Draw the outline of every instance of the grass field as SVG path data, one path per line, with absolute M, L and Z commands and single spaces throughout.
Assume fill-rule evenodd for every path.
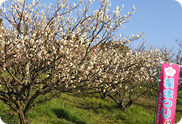
M 75 96 L 66 94 L 62 94 L 59 98 L 55 98 L 48 102 L 39 105 L 34 108 L 29 114 L 29 118 L 30 124 L 153 124 L 154 119 L 155 99 L 155 98 L 142 97 L 126 111 L 121 111 L 114 102 L 108 99 L 104 100 L 103 100 L 96 96 Z M 0 115 L 3 121 L 7 123 L 8 124 L 19 124 L 18 118 L 15 115 L 9 108 L 9 107 L 4 104 L 0 101 Z M 178 122 L 182 115 L 182 99 L 178 98 L 177 102 L 176 121 L 177 122 Z

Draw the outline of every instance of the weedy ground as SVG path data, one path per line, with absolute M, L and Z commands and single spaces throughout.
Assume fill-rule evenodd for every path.
M 119 109 L 117 105 L 117 104 L 109 99 L 104 100 L 102 99 L 97 95 L 92 96 L 88 95 L 84 96 L 74 96 L 71 94 L 61 94 L 59 98 L 55 98 L 50 101 L 44 103 L 37 106 L 31 111 L 30 112 L 28 117 L 30 122 L 30 124 L 153 124 L 154 119 L 155 103 L 155 97 L 144 96 L 142 97 L 126 111 L 121 111 L 120 107 Z M 16 117 L 14 112 L 12 112 L 8 106 L 1 102 L 0 103 L 0 115 L 3 121 L 7 123 L 8 124 L 19 124 L 18 118 Z M 182 98 L 178 98 L 177 103 L 176 118 L 176 122 L 178 122 L 182 115 Z M 182 94 L 182 92 L 178 93 Z

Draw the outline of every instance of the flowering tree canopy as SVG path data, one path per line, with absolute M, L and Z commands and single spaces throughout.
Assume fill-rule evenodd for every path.
M 161 57 L 160 52 L 151 50 L 147 51 L 139 48 L 136 50 L 131 50 L 126 46 L 132 41 L 140 38 L 144 35 L 141 33 L 126 38 L 121 35 L 117 37 L 114 32 L 123 27 L 123 25 L 130 20 L 130 17 L 134 14 L 135 6 L 128 15 L 121 16 L 120 12 L 124 6 L 118 7 L 113 11 L 110 11 L 111 2 L 108 0 L 100 0 L 100 7 L 96 10 L 92 12 L 90 8 L 94 0 L 83 1 L 81 0 L 77 3 L 71 3 L 66 0 L 58 0 L 55 5 L 50 4 L 49 6 L 40 4 L 40 1 L 35 2 L 34 0 L 30 4 L 25 0 L 11 1 L 11 5 L 5 4 L 5 7 L 0 8 L 0 17 L 6 22 L 5 24 L 1 23 L 0 28 L 0 99 L 14 110 L 18 114 L 21 124 L 28 124 L 28 113 L 33 107 L 42 102 L 49 100 L 63 92 L 82 92 L 86 91 L 90 92 L 98 92 L 103 95 L 106 94 L 119 104 L 124 100 L 126 95 L 129 99 L 129 103 L 134 101 L 139 97 L 133 98 L 131 98 L 132 94 L 139 89 L 144 82 L 151 81 L 157 70 L 154 68 Z M 145 91 L 141 90 L 139 96 Z
M 113 32 L 123 26 L 123 24 L 129 21 L 129 18 L 134 14 L 134 6 L 132 12 L 125 16 L 121 16 L 120 13 L 123 7 L 118 7 L 111 13 L 108 8 L 112 4 L 107 0 L 101 0 L 100 2 L 101 6 L 93 12 L 90 11 L 90 7 L 93 2 L 92 0 L 85 2 L 81 1 L 75 5 L 75 3 L 71 4 L 66 0 L 60 0 L 54 5 L 50 4 L 49 6 L 43 5 L 38 1 L 33 0 L 29 5 L 28 2 L 23 0 L 19 1 L 13 0 L 11 4 L 1 8 L 0 13 L 1 18 L 9 24 L 7 25 L 1 24 L 0 31 L 0 46 L 1 50 L 0 57 L 0 99 L 12 108 L 19 116 L 21 124 L 27 124 L 28 122 L 27 118 L 29 110 L 36 105 L 52 98 L 62 92 L 69 92 L 79 88 L 88 87 L 91 82 L 95 80 L 92 76 L 92 78 L 88 77 L 90 72 L 93 68 L 95 59 L 93 55 L 93 48 L 97 46 L 101 47 L 106 43 L 112 41 L 115 37 Z M 142 36 L 140 35 L 130 37 L 128 39 L 121 37 L 117 39 L 123 44 L 129 42 Z M 99 73 L 100 69 L 98 68 L 95 73 Z M 82 5 L 84 5 L 81 10 L 78 8 Z M 41 97 L 41 99 L 37 98 Z

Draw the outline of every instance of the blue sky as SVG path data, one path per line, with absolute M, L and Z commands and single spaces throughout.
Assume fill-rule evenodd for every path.
M 132 34 L 138 34 L 139 32 L 143 32 L 145 33 L 144 37 L 141 40 L 137 41 L 133 41 L 137 43 L 133 44 L 135 45 L 141 42 L 145 39 L 147 48 L 148 47 L 153 46 L 157 48 L 165 47 L 170 48 L 174 46 L 177 46 L 175 39 L 181 39 L 182 41 L 182 8 L 180 4 L 174 0 L 111 0 L 112 5 L 110 9 L 112 10 L 113 9 L 114 10 L 116 6 L 122 6 L 123 3 L 124 5 L 123 12 L 120 14 L 127 14 L 127 12 L 132 10 L 132 6 L 135 5 L 136 11 L 135 9 L 135 13 L 132 17 L 130 22 L 125 24 L 125 28 L 118 31 L 117 33 L 120 34 L 124 34 L 124 36 L 129 36 Z M 94 11 L 98 6 L 97 2 L 100 0 L 95 0 L 96 3 L 92 9 Z M 52 2 L 54 3 L 57 0 L 45 0 L 43 1 L 47 3 Z M 77 0 L 70 0 L 73 2 L 79 1 Z
M 141 32 L 145 32 L 146 45 L 150 46 L 151 45 L 157 47 L 168 47 L 168 48 L 176 45 L 175 39 L 182 39 L 182 9 L 179 3 L 173 0 L 121 0 L 125 5 L 126 9 L 127 9 L 131 8 L 132 4 L 134 4 L 136 8 L 135 14 L 131 20 L 131 22 L 126 25 L 124 30 L 122 31 L 127 34 Z
M 123 3 L 124 5 L 123 12 L 120 14 L 124 15 L 128 12 L 132 10 L 132 6 L 135 5 L 136 11 L 135 9 L 135 13 L 132 17 L 130 22 L 125 24 L 125 28 L 121 29 L 116 32 L 118 34 L 122 34 L 125 36 L 130 36 L 131 34 L 135 34 L 135 35 L 141 32 L 145 33 L 144 37 L 140 40 L 134 41 L 135 42 L 134 46 L 135 45 L 141 42 L 145 39 L 147 48 L 148 47 L 153 46 L 157 48 L 165 47 L 169 48 L 175 46 L 177 46 L 175 40 L 176 39 L 181 39 L 182 41 L 182 9 L 181 5 L 177 2 L 173 0 L 111 0 L 112 5 L 109 10 L 114 10 L 116 6 L 122 6 Z M 93 11 L 97 8 L 99 4 L 97 3 L 101 0 L 95 0 L 95 2 L 94 6 L 92 6 L 91 10 Z M 42 3 L 47 3 L 45 4 L 54 3 L 58 0 L 42 0 Z M 70 0 L 73 4 L 73 2 L 77 2 L 79 0 Z

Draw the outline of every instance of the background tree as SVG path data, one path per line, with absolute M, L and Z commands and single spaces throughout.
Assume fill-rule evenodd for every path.
M 182 40 L 181 39 L 177 39 L 175 40 L 178 46 L 178 47 L 177 51 L 174 51 L 175 53 L 172 59 L 173 61 L 174 62 L 180 65 L 182 65 Z M 178 91 L 182 90 L 182 81 L 181 83 L 182 79 L 182 71 L 180 71 L 180 76 L 179 80 Z M 181 95 L 177 95 L 181 97 L 182 97 Z
M 102 98 L 108 97 L 115 101 L 122 110 L 128 109 L 135 101 L 143 95 L 148 92 L 156 86 L 157 86 L 157 78 L 159 62 L 161 60 L 165 60 L 166 58 L 165 54 L 164 54 L 163 50 L 156 50 L 151 48 L 147 50 L 141 46 L 134 50 L 130 49 L 126 46 L 124 46 L 122 42 L 111 41 L 111 42 L 105 44 L 101 47 L 97 47 L 97 52 L 91 56 L 93 61 L 92 62 L 93 68 L 90 69 L 84 66 L 84 71 L 89 73 L 88 78 L 92 79 L 92 82 L 88 83 L 89 87 L 85 89 L 87 93 L 100 93 Z M 134 39 L 138 37 L 137 36 L 135 37 L 129 37 Z M 89 62 L 86 63 L 89 64 Z
M 19 117 L 21 124 L 28 124 L 28 113 L 36 105 L 51 99 L 63 92 L 73 92 L 74 90 L 81 91 L 87 89 L 95 89 L 94 85 L 99 85 L 104 83 L 97 84 L 97 80 L 102 80 L 101 76 L 109 76 L 105 73 L 113 66 L 108 66 L 109 62 L 107 58 L 110 51 L 106 46 L 106 51 L 103 45 L 116 39 L 114 32 L 125 24 L 134 13 L 134 6 L 132 12 L 127 15 L 121 16 L 120 13 L 123 7 L 118 7 L 112 12 L 109 11 L 109 6 L 111 6 L 111 2 L 107 0 L 101 0 L 99 8 L 93 12 L 90 11 L 90 7 L 92 3 L 92 0 L 72 4 L 65 0 L 58 0 L 55 5 L 50 4 L 49 6 L 40 4 L 40 1 L 36 2 L 34 0 L 29 5 L 27 1 L 11 1 L 11 5 L 5 5 L 7 10 L 3 7 L 0 11 L 0 15 L 3 20 L 5 20 L 7 25 L 3 25 L 0 29 L 0 46 L 1 50 L 0 57 L 0 98 L 3 102 L 11 107 Z M 132 40 L 140 38 L 141 34 L 132 37 L 132 39 L 127 39 L 119 36 L 119 42 L 123 43 L 128 43 Z M 118 74 L 116 68 L 121 68 L 115 60 L 111 62 L 114 63 L 113 75 Z M 93 56 L 93 48 L 97 47 L 101 50 L 98 57 Z M 111 55 L 116 56 L 115 53 L 114 48 L 111 52 Z M 94 62 L 96 59 L 100 66 L 96 66 Z M 130 72 L 123 72 L 124 76 Z

